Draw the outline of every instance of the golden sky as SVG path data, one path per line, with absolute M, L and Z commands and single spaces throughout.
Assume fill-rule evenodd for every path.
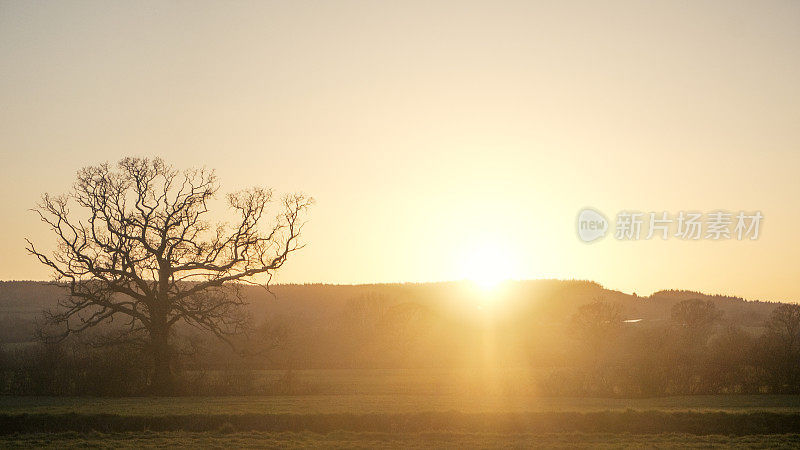
M 24 236 L 45 243 L 53 240 L 29 210 L 43 192 L 66 192 L 79 167 L 132 155 L 159 155 L 179 167 L 205 166 L 217 169 L 224 192 L 256 184 L 309 193 L 317 199 L 305 236 L 308 246 L 287 264 L 278 281 L 343 283 L 446 280 L 467 277 L 488 259 L 512 278 L 574 278 L 595 280 L 608 287 L 643 294 L 670 287 L 775 300 L 800 300 L 800 176 L 800 1 L 647 2 L 232 2 L 0 1 L 0 279 L 46 279 L 50 273 L 24 252 Z M 760 210 L 765 217 L 758 241 L 686 242 L 677 239 L 621 242 L 611 237 L 586 245 L 576 237 L 575 217 L 587 205 L 613 216 L 619 211 Z

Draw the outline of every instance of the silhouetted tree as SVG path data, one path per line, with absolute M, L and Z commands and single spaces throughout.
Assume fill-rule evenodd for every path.
M 674 305 L 671 310 L 671 321 L 686 333 L 686 336 L 692 343 L 705 344 L 712 332 L 714 327 L 721 318 L 723 313 L 719 311 L 712 301 L 705 301 L 698 299 L 687 299 Z
M 754 349 L 757 339 L 736 325 L 729 325 L 719 333 L 713 336 L 709 342 L 707 354 L 703 355 L 707 363 L 704 368 L 702 375 L 706 390 L 713 394 L 725 389 L 729 392 L 748 392 L 757 391 L 758 384 L 754 378 L 755 361 L 754 354 Z
M 620 330 L 622 325 L 622 318 L 619 305 L 598 298 L 591 303 L 580 306 L 571 319 L 572 330 L 589 343 L 599 344 L 606 342 L 615 337 Z
M 155 392 L 169 392 L 172 384 L 170 334 L 175 324 L 182 321 L 224 339 L 245 329 L 248 323 L 241 307 L 244 303 L 236 287 L 241 282 L 256 282 L 256 276 L 262 275 L 268 284 L 274 271 L 282 266 L 290 253 L 302 247 L 297 241 L 303 224 L 301 217 L 313 200 L 302 195 L 283 196 L 280 210 L 272 222 L 267 217 L 273 194 L 269 189 L 255 188 L 227 195 L 227 203 L 237 217 L 230 223 L 213 225 L 206 221 L 209 205 L 218 190 L 216 173 L 202 169 L 179 171 L 159 159 L 125 158 L 114 169 L 108 163 L 81 169 L 72 190 L 62 197 L 45 194 L 36 212 L 57 236 L 57 248 L 51 253 L 40 252 L 29 239 L 27 250 L 55 272 L 55 280 L 68 286 L 69 296 L 60 302 L 59 308 L 46 314 L 47 323 L 59 330 L 44 337 L 60 338 L 124 316 L 126 326 L 121 339 L 143 340 L 152 357 L 153 367 L 151 384 Z
M 583 389 L 585 393 L 608 394 L 613 390 L 615 382 L 612 375 L 616 356 L 617 344 L 623 323 L 619 304 L 609 303 L 599 298 L 590 303 L 580 306 L 571 318 L 571 329 L 578 339 L 580 347 L 578 353 L 583 354 L 580 359 L 589 366 L 584 366 L 584 374 Z
M 674 373 L 674 381 L 677 391 L 696 393 L 704 392 L 709 388 L 702 374 L 709 373 L 708 343 L 715 327 L 722 317 L 722 313 L 713 302 L 699 299 L 686 299 L 672 306 L 671 311 L 671 321 L 676 333 L 678 349 L 677 357 L 674 363 L 677 369 Z
M 788 348 L 795 348 L 800 342 L 800 305 L 784 303 L 775 308 L 766 325 L 768 332 L 780 340 L 782 344 Z
M 796 391 L 800 382 L 800 305 L 794 304 L 781 304 L 773 310 L 772 314 L 766 323 L 766 331 L 762 339 L 765 350 L 764 356 L 767 367 L 773 378 L 773 383 L 778 390 L 785 390 Z

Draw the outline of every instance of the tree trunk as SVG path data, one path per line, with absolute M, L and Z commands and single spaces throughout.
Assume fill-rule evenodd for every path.
M 171 365 L 171 354 L 168 341 L 168 331 L 165 329 L 156 330 L 152 330 L 150 334 L 151 338 L 151 349 L 153 361 L 153 373 L 150 386 L 151 393 L 155 395 L 169 395 L 174 393 L 173 375 Z

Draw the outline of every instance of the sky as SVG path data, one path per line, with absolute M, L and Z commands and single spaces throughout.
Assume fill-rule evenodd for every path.
M 55 240 L 30 210 L 44 192 L 67 192 L 79 168 L 128 156 L 160 156 L 180 169 L 203 166 L 216 169 L 223 193 L 261 184 L 283 192 L 302 191 L 316 198 L 304 236 L 307 246 L 284 266 L 277 281 L 347 283 L 455 280 L 489 270 L 514 279 L 592 279 L 610 288 L 645 295 L 661 289 L 689 289 L 756 299 L 800 301 L 800 207 L 800 2 L 791 1 L 421 2 L 6 1 L 0 2 L 0 279 L 49 279 L 50 272 L 24 251 L 26 237 L 44 246 Z M 619 211 L 760 211 L 764 217 L 757 240 L 617 240 L 611 235 L 587 245 L 576 236 L 576 216 L 590 206 L 613 220 Z

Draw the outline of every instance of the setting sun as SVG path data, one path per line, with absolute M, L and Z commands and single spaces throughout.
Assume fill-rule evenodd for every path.
M 463 278 L 470 281 L 485 292 L 493 290 L 502 282 L 515 277 L 518 270 L 514 253 L 504 244 L 491 239 L 484 239 L 471 248 L 463 259 Z

